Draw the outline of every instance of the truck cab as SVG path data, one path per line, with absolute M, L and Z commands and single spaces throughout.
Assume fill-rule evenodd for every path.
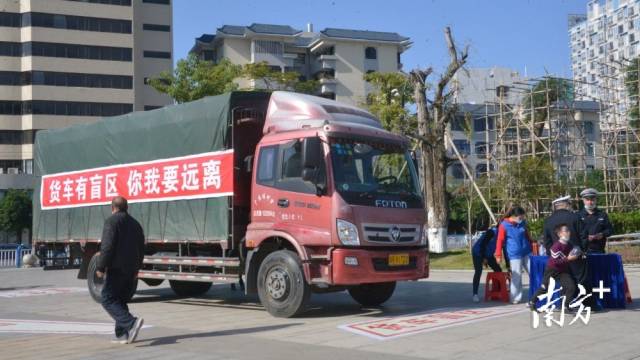
M 393 293 L 396 281 L 421 279 L 428 276 L 428 258 L 424 207 L 415 166 L 409 151 L 407 139 L 383 130 L 376 117 L 360 109 L 321 98 L 284 92 L 275 92 L 271 95 L 263 130 L 263 136 L 256 148 L 251 171 L 251 212 L 245 238 L 247 292 L 256 291 L 268 311 L 276 316 L 292 316 L 302 308 L 310 293 L 348 290 L 354 299 L 364 305 L 377 305 L 387 300 Z

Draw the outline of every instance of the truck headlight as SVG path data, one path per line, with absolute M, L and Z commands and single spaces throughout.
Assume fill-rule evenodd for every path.
M 423 225 L 421 228 L 421 235 L 420 244 L 423 245 L 428 245 L 428 240 L 427 227 Z
M 343 220 L 337 219 L 337 230 L 339 239 L 343 245 L 360 245 L 359 240 L 358 233 L 357 229 L 355 225 L 349 222 Z

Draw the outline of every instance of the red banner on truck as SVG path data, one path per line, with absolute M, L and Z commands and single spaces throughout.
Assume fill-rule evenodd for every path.
M 45 175 L 41 181 L 41 206 L 43 210 L 107 204 L 116 196 L 124 196 L 130 203 L 205 198 L 233 195 L 233 150 L 226 150 L 179 157 L 105 167 L 69 172 Z

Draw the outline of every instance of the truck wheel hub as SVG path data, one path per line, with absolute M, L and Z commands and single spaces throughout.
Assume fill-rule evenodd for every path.
M 285 271 L 281 269 L 274 269 L 268 274 L 267 279 L 267 289 L 269 293 L 272 298 L 277 300 L 283 298 L 287 292 L 287 287 L 289 277 Z

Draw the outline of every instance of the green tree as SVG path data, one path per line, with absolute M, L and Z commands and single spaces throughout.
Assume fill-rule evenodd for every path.
M 25 190 L 9 189 L 0 202 L 0 230 L 7 232 L 11 232 L 16 233 L 18 237 L 20 237 L 22 230 L 26 228 L 31 229 L 32 221 L 32 201 L 29 192 Z
M 202 60 L 194 54 L 189 54 L 188 58 L 179 60 L 173 73 L 166 71 L 161 73 L 156 77 L 149 80 L 149 84 L 159 92 L 167 94 L 171 97 L 178 103 L 183 103 L 199 99 L 208 96 L 218 95 L 229 91 L 236 90 L 238 85 L 233 81 L 242 74 L 242 67 L 238 65 L 232 64 L 228 59 L 223 59 L 216 64 L 211 61 Z
M 310 94 L 314 94 L 318 92 L 320 85 L 319 81 L 315 80 L 302 80 L 300 73 L 293 71 L 289 71 L 283 72 L 278 69 L 272 68 L 266 61 L 256 63 L 249 63 L 244 65 L 242 72 L 243 76 L 257 82 L 256 86 L 267 91 L 280 90 L 286 90 Z
M 384 128 L 388 130 L 399 134 L 413 132 L 417 129 L 416 117 L 410 115 L 405 105 L 413 102 L 413 87 L 409 79 L 406 75 L 399 72 L 384 73 L 378 72 L 372 72 L 364 75 L 364 80 L 368 82 L 373 87 L 373 91 L 368 94 L 365 104 L 369 111 L 379 118 Z

